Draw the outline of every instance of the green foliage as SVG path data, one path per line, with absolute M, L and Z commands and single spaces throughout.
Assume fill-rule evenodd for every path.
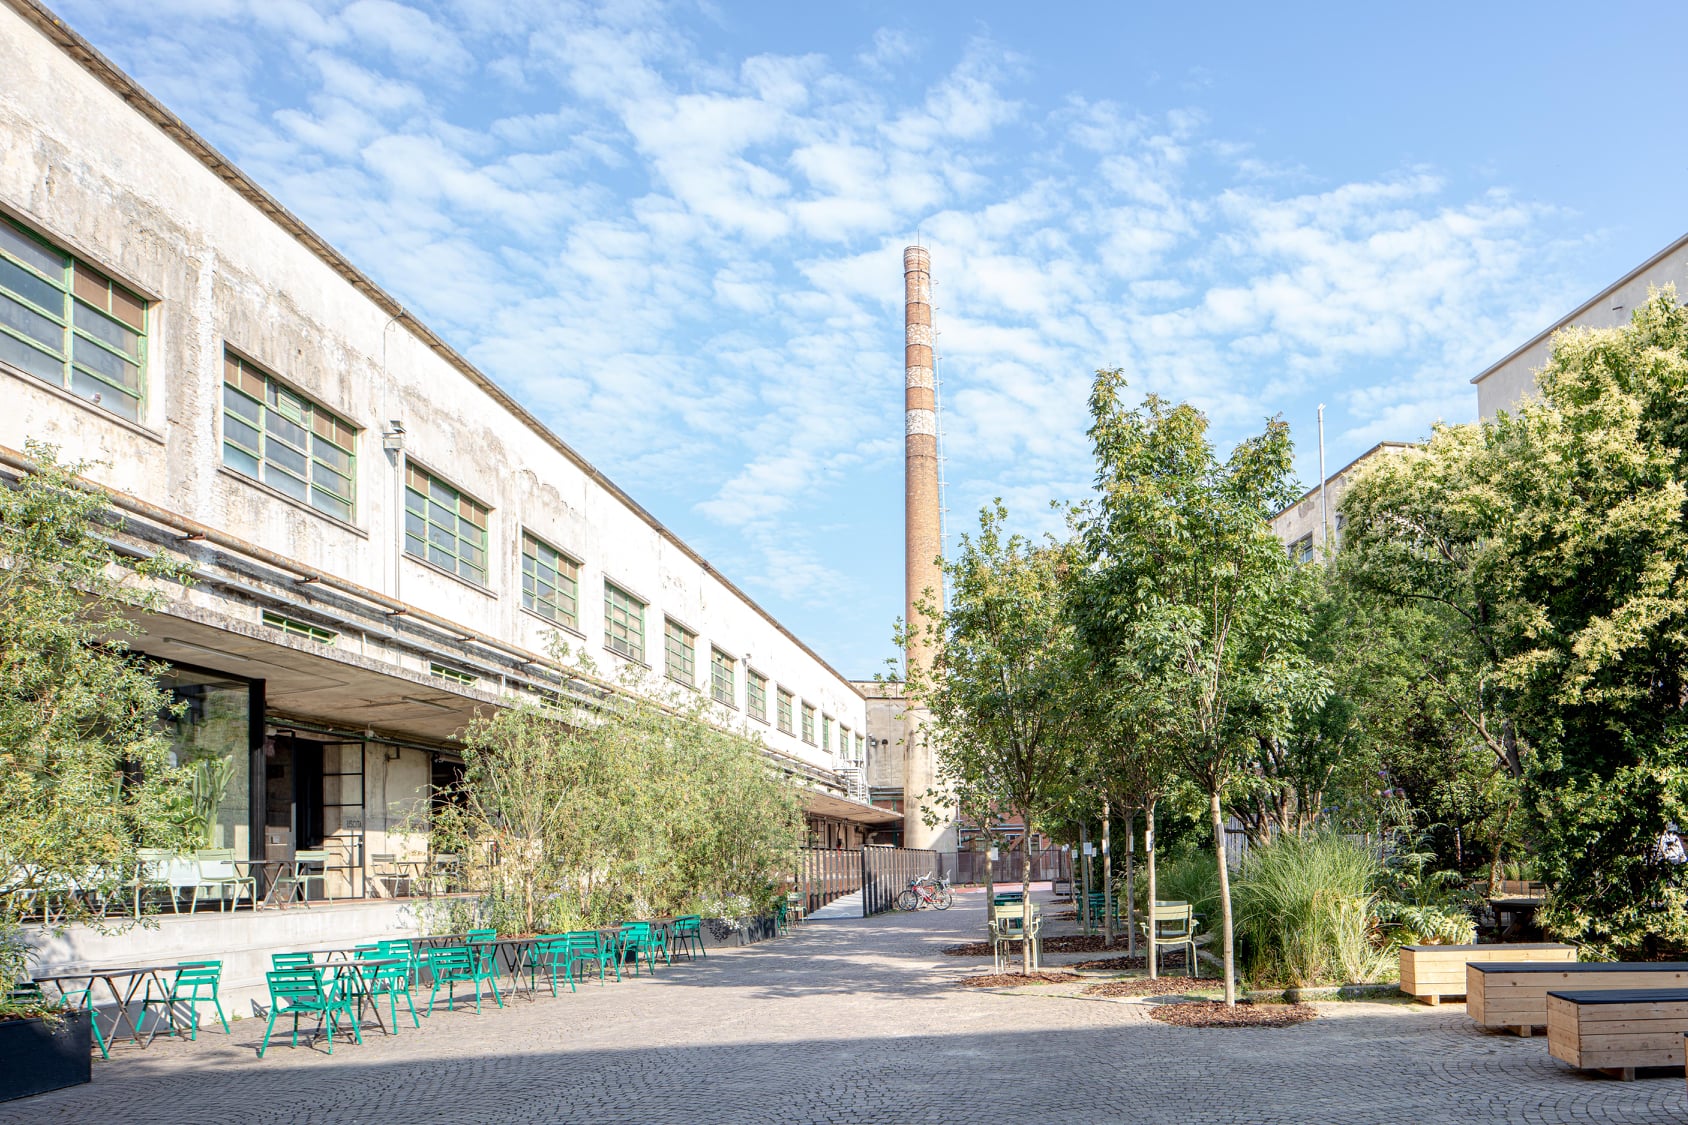
M 1682 749 L 1688 730 L 1688 523 L 1688 316 L 1670 290 L 1653 295 L 1625 328 L 1561 332 L 1539 380 L 1541 395 L 1486 424 L 1439 428 L 1426 447 L 1361 476 L 1344 499 L 1357 574 L 1372 588 L 1432 608 L 1444 625 L 1437 647 L 1420 653 L 1418 665 L 1514 782 L 1494 829 L 1500 841 L 1516 830 L 1510 813 L 1517 802 L 1538 847 L 1541 875 L 1554 888 L 1540 918 L 1552 932 L 1603 953 L 1656 951 L 1688 945 L 1687 872 L 1653 858 L 1654 845 L 1669 823 L 1682 824 L 1688 783 Z
M 1157 897 L 1162 901 L 1181 901 L 1190 903 L 1195 913 L 1211 923 L 1218 915 L 1220 889 L 1217 872 L 1211 856 L 1193 848 L 1186 848 L 1163 856 L 1157 863 Z M 1139 910 L 1146 909 L 1146 881 L 1138 881 Z
M 1288 428 L 1278 419 L 1220 460 L 1207 437 L 1207 419 L 1193 407 L 1150 396 L 1135 410 L 1122 401 L 1127 384 L 1118 370 L 1097 373 L 1090 401 L 1098 497 L 1077 519 L 1084 551 L 1083 575 L 1076 583 L 1071 610 L 1093 659 L 1152 727 L 1160 746 L 1208 798 L 1218 879 L 1226 1001 L 1235 1002 L 1234 930 L 1226 882 L 1222 800 L 1255 747 L 1288 735 L 1295 712 L 1319 706 L 1327 684 L 1303 648 L 1314 581 L 1292 564 L 1270 528 L 1270 516 L 1294 498 Z
M 189 802 L 186 772 L 173 765 L 158 723 L 171 701 L 157 683 L 155 666 L 132 655 L 124 642 L 136 632 L 130 615 L 153 602 L 148 580 L 185 580 L 182 567 L 154 560 L 122 563 L 105 538 L 110 517 L 103 499 L 75 482 L 80 467 L 58 465 L 54 449 L 31 443 L 28 453 L 41 467 L 0 492 L 0 813 L 0 929 L 39 909 L 49 897 L 74 920 L 86 907 L 67 893 L 75 886 L 116 894 L 136 870 L 138 847 L 192 847 L 195 833 L 180 811 Z
M 1374 920 L 1381 866 L 1370 853 L 1331 832 L 1305 836 L 1285 834 L 1251 848 L 1237 874 L 1232 891 L 1251 976 L 1256 980 L 1292 986 L 1373 981 L 1387 961 L 1379 947 Z
M 1470 909 L 1473 903 L 1465 890 L 1465 883 L 1459 871 L 1435 868 L 1436 854 L 1426 850 L 1397 851 L 1389 856 L 1384 866 L 1384 892 L 1378 903 L 1379 919 L 1394 928 L 1391 936 L 1393 945 L 1428 944 L 1467 944 L 1476 941 L 1476 926 Z
M 709 724 L 705 705 L 694 698 L 668 704 L 631 692 L 604 697 L 596 707 L 560 708 L 526 705 L 474 723 L 465 736 L 465 780 L 434 815 L 435 847 L 466 855 L 474 884 L 488 889 L 481 917 L 507 932 L 553 931 L 654 915 L 696 912 L 714 915 L 768 912 L 775 883 L 791 868 L 804 823 L 796 784 L 774 771 L 756 742 Z

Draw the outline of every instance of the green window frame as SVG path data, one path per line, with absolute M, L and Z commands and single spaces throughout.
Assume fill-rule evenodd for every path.
M 736 709 L 736 661 L 718 648 L 712 648 L 711 657 L 711 696 L 716 702 Z
M 830 752 L 832 747 L 832 740 L 833 720 L 831 716 L 823 714 L 821 723 L 820 748 L 824 751 Z
M 407 462 L 405 552 L 483 586 L 487 576 L 487 530 L 489 509 L 427 471 Z
M 263 624 L 286 633 L 330 646 L 335 644 L 338 636 L 337 632 L 322 627 L 266 611 L 262 615 Z
M 865 761 L 865 737 L 858 732 L 855 736 L 855 760 L 860 761 Z
M 690 687 L 696 687 L 695 651 L 697 635 L 672 619 L 665 619 L 665 671 L 669 678 Z
M 644 663 L 644 612 L 647 604 L 612 583 L 605 581 L 605 647 L 617 654 L 640 663 Z
M 274 377 L 238 355 L 225 351 L 222 434 L 224 466 L 348 523 L 355 513 L 355 428 L 343 418 L 275 381 Z
M 432 661 L 428 667 L 431 675 L 466 686 L 474 685 L 480 677 L 466 671 Z
M 579 563 L 530 533 L 524 532 L 522 539 L 522 603 L 524 608 L 571 629 L 578 629 L 578 585 Z
M 816 710 L 813 706 L 803 705 L 802 710 L 802 740 L 811 745 L 815 744 L 815 738 L 816 726 L 815 722 Z
M 776 725 L 778 730 L 789 735 L 794 733 L 794 710 L 795 698 L 793 694 L 783 689 L 776 688 Z
M 768 723 L 767 710 L 767 678 L 752 669 L 747 669 L 747 711 L 751 718 L 764 724 Z
M 88 401 L 118 416 L 137 423 L 140 419 L 147 354 L 148 302 L 98 270 L 12 220 L 0 217 L 0 360 Z
M 849 759 L 851 743 L 849 729 L 840 722 L 838 729 L 838 754 L 841 758 Z

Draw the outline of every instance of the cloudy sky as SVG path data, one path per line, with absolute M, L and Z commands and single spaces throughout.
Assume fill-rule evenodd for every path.
M 1090 477 L 1083 402 L 1095 368 L 1124 366 L 1135 386 L 1199 404 L 1225 447 L 1279 413 L 1293 425 L 1303 481 L 1316 481 L 1315 404 L 1326 402 L 1331 470 L 1380 440 L 1419 438 L 1434 420 L 1474 417 L 1472 375 L 1688 228 L 1681 201 L 1687 158 L 1676 95 L 1688 6 L 1527 3 L 1378 5 L 910 3 L 566 2 L 354 0 L 57 0 L 58 12 L 847 674 L 878 670 L 901 604 L 902 246 L 919 238 L 933 253 L 951 539 L 1000 495 L 1028 530 L 1048 525 L 1048 501 L 1080 497 Z M 1663 101 L 1647 91 L 1651 75 L 1670 83 Z

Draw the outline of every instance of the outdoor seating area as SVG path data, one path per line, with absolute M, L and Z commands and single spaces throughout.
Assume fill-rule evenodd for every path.
M 158 911 L 179 914 L 207 911 L 261 910 L 274 907 L 309 907 L 312 902 L 335 901 L 335 871 L 345 884 L 362 871 L 345 853 L 328 848 L 298 849 L 289 858 L 254 860 L 237 858 L 233 848 L 203 849 L 186 854 L 142 847 L 134 871 L 123 873 L 91 868 L 77 877 L 30 880 L 26 865 L 16 865 L 18 884 L 41 883 L 40 888 L 22 892 L 28 907 L 24 916 L 51 925 L 70 917 L 107 918 L 139 918 Z M 371 855 L 366 883 L 371 898 L 435 897 L 458 889 L 457 856 L 441 855 L 409 860 L 392 854 Z
M 683 959 L 707 958 L 701 916 L 695 914 L 647 919 L 574 932 L 503 936 L 490 929 L 273 953 L 264 977 L 266 1000 L 255 1005 L 266 1026 L 256 1052 L 261 1059 L 282 1033 L 289 1047 L 319 1043 L 331 1055 L 336 1045 L 361 1044 L 366 1030 L 397 1036 L 406 1020 L 415 1028 L 440 1011 L 493 1012 L 518 999 L 531 1002 L 546 990 L 554 999 L 593 979 L 602 987 L 628 976 L 653 975 Z M 40 975 L 16 992 L 62 1000 L 69 1010 L 89 1012 L 94 1045 L 106 1059 L 118 1043 L 144 1048 L 162 1034 L 197 1041 L 201 1030 L 230 1032 L 230 1008 L 224 1008 L 222 960 L 196 960 L 167 964 L 102 967 Z

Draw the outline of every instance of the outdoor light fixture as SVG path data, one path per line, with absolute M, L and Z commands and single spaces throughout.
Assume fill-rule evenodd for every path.
M 402 452 L 404 448 L 404 435 L 406 431 L 402 421 L 394 419 L 389 421 L 389 428 L 382 436 L 382 446 L 385 451 L 392 452 Z

